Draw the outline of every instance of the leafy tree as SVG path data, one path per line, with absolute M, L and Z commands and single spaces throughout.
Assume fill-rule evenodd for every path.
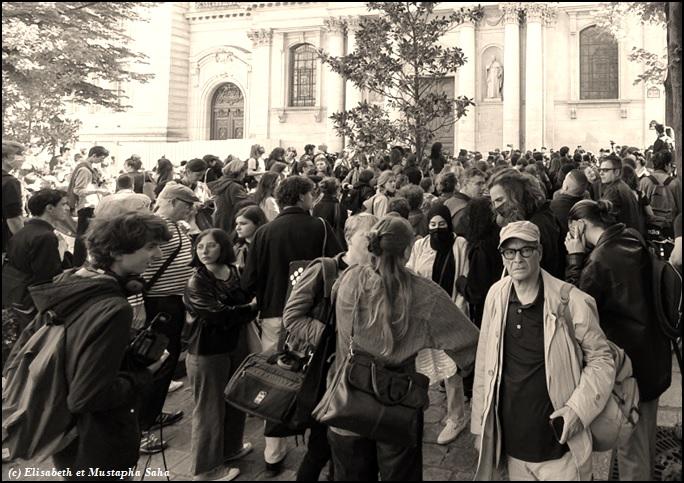
M 628 22 L 630 18 L 636 17 L 643 23 L 652 23 L 666 28 L 667 36 L 667 52 L 665 56 L 660 53 L 650 52 L 643 49 L 633 48 L 629 59 L 645 64 L 645 71 L 635 79 L 635 83 L 644 82 L 663 84 L 665 88 L 666 108 L 666 117 L 665 122 L 673 128 L 677 148 L 674 154 L 677 167 L 678 175 L 682 177 L 682 90 L 681 86 L 682 72 L 682 2 L 609 2 L 601 16 L 600 23 L 604 28 L 617 36 L 621 35 L 629 29 Z
M 468 107 L 474 104 L 472 99 L 462 96 L 452 99 L 445 93 L 438 91 L 438 83 L 444 77 L 453 73 L 467 61 L 461 49 L 457 47 L 444 47 L 438 42 L 447 32 L 467 20 L 477 21 L 484 15 L 481 7 L 470 9 L 462 8 L 449 14 L 434 13 L 439 2 L 368 2 L 367 6 L 371 15 L 362 18 L 356 35 L 357 49 L 345 56 L 334 57 L 320 50 L 321 59 L 334 71 L 353 83 L 360 89 L 379 94 L 386 98 L 386 107 L 398 114 L 398 118 L 391 120 L 389 114 L 380 106 L 364 103 L 346 112 L 332 114 L 338 134 L 348 136 L 351 144 L 359 148 L 389 141 L 405 143 L 413 148 L 420 160 L 437 131 L 453 124 L 466 114 Z
M 142 9 L 152 4 L 141 2 L 2 2 L 2 93 L 3 137 L 11 137 L 21 142 L 54 149 L 75 140 L 79 122 L 68 118 L 66 106 L 71 102 L 82 105 L 93 104 L 119 111 L 129 107 L 123 103 L 116 86 L 122 83 L 134 81 L 147 82 L 153 75 L 134 71 L 130 66 L 144 64 L 145 56 L 128 48 L 131 39 L 124 33 L 127 22 L 145 20 L 141 17 Z

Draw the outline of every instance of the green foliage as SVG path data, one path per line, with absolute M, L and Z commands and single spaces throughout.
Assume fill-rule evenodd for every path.
M 82 105 L 93 104 L 116 110 L 128 108 L 119 96 L 117 84 L 134 81 L 147 82 L 153 75 L 134 71 L 128 66 L 144 64 L 145 56 L 128 48 L 131 39 L 125 34 L 125 24 L 142 19 L 140 13 L 151 3 L 137 2 L 2 2 L 2 89 L 3 137 L 10 136 L 21 142 L 53 147 L 74 141 L 79 122 L 66 118 L 66 103 L 71 102 Z
M 451 99 L 444 93 L 436 91 L 441 79 L 456 72 L 467 60 L 459 47 L 445 47 L 439 43 L 441 38 L 456 26 L 466 21 L 477 21 L 483 16 L 482 8 L 462 9 L 446 14 L 436 12 L 437 2 L 368 2 L 367 6 L 371 14 L 362 18 L 356 37 L 357 49 L 344 57 L 334 57 L 320 51 L 321 59 L 334 71 L 361 89 L 379 94 L 386 99 L 386 108 L 398 113 L 398 119 L 391 121 L 384 107 L 362 104 L 346 113 L 333 114 L 338 134 L 348 136 L 353 147 L 364 147 L 354 144 L 362 140 L 365 145 L 378 145 L 379 139 L 384 143 L 400 142 L 410 145 L 416 152 L 420 159 L 426 147 L 439 129 L 450 125 L 466 114 L 468 106 L 473 105 L 473 100 L 463 96 Z

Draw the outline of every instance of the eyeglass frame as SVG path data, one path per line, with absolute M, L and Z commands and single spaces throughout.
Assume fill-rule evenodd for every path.
M 612 171 L 621 170 L 621 168 L 597 168 L 597 170 L 601 173 L 609 172 Z
M 519 252 L 522 258 L 527 259 L 531 257 L 535 251 L 539 249 L 539 245 L 535 246 L 525 246 L 518 249 L 509 248 L 499 249 L 500 254 L 505 260 L 512 261 L 514 260 Z M 504 253 L 508 251 L 513 251 L 513 256 L 509 259 Z M 523 255 L 523 250 L 527 250 L 527 249 L 531 250 L 527 256 Z

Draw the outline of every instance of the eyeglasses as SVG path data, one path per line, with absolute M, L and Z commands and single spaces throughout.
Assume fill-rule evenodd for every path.
M 599 168 L 598 171 L 601 172 L 605 173 L 606 172 L 615 171 L 619 169 L 617 168 Z
M 527 246 L 518 249 L 503 249 L 499 251 L 506 260 L 513 260 L 516 258 L 516 254 L 520 253 L 523 258 L 529 258 L 537 249 L 537 247 Z

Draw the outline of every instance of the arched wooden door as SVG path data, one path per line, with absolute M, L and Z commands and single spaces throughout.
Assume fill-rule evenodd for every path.
M 225 83 L 218 88 L 213 97 L 211 113 L 212 117 L 211 128 L 211 140 L 242 139 L 244 135 L 244 96 L 238 87 L 232 83 Z

